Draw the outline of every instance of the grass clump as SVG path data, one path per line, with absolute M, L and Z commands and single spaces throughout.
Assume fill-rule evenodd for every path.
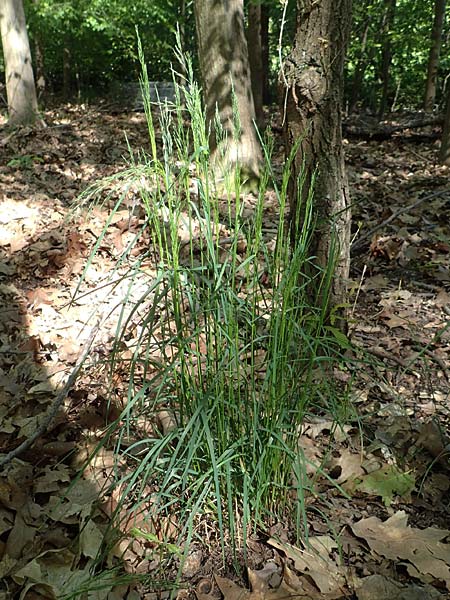
M 118 471 L 116 484 L 121 491 L 118 512 L 125 508 L 131 515 L 150 505 L 147 515 L 165 550 L 177 547 L 185 556 L 193 539 L 216 541 L 223 547 L 243 548 L 250 532 L 281 520 L 291 525 L 299 536 L 307 536 L 305 500 L 310 484 L 298 438 L 306 415 L 313 407 L 330 412 L 340 404 L 329 376 L 346 342 L 325 322 L 328 309 L 311 298 L 307 267 L 313 259 L 308 249 L 314 229 L 312 194 L 302 208 L 303 228 L 294 249 L 288 241 L 288 184 L 293 154 L 286 162 L 280 181 L 271 168 L 271 138 L 264 140 L 266 164 L 250 208 L 241 193 L 240 173 L 230 172 L 219 194 L 210 170 L 208 142 L 200 90 L 194 80 L 191 65 L 180 53 L 178 59 L 185 67 L 184 86 L 176 85 L 176 103 L 154 109 L 147 94 L 148 82 L 142 55 L 143 71 L 142 85 L 151 152 L 132 156 L 127 170 L 86 194 L 85 201 L 98 196 L 100 188 L 135 190 L 144 215 L 142 228 L 120 258 L 119 264 L 132 263 L 128 270 L 129 292 L 124 299 L 110 366 L 112 372 L 126 369 L 129 384 L 125 404 L 114 430 L 115 455 L 130 466 L 125 472 Z M 275 226 L 266 231 L 263 217 L 269 188 L 276 210 Z M 322 299 L 331 280 L 331 272 L 316 273 L 314 285 Z M 131 251 L 145 234 L 148 250 L 130 262 Z M 121 192 L 113 207 L 110 219 L 122 205 L 125 192 Z M 138 299 L 133 291 L 138 284 L 142 290 Z

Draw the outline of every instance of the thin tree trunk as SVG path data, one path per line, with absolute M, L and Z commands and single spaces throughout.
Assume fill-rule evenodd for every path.
M 44 63 L 44 59 L 42 41 L 39 35 L 36 35 L 35 39 L 34 48 L 35 55 L 36 77 L 36 84 L 37 92 L 40 98 L 45 93 L 46 83 L 45 76 Z
M 434 20 L 431 37 L 431 44 L 428 63 L 426 87 L 425 93 L 424 108 L 425 112 L 431 112 L 434 106 L 436 94 L 437 80 L 443 28 L 444 20 L 445 16 L 446 0 L 435 0 Z
M 269 49 L 270 51 L 269 42 L 269 11 L 267 5 L 261 5 L 261 37 L 263 72 L 263 104 L 268 105 L 271 101 L 271 97 L 269 84 L 270 64 Z
M 35 67 L 35 71 L 36 89 L 38 97 L 44 96 L 46 85 L 45 74 L 44 61 L 43 42 L 42 37 L 40 31 L 34 31 L 34 51 L 35 59 L 34 63 Z M 40 0 L 32 0 L 36 10 L 39 8 L 39 4 Z
M 72 90 L 72 66 L 71 53 L 69 48 L 66 44 L 63 48 L 63 52 L 62 56 L 63 62 L 63 96 L 66 100 L 70 98 Z
M 38 110 L 35 84 L 31 60 L 30 48 L 22 0 L 0 0 L 0 24 L 4 59 L 5 63 L 6 87 L 8 103 L 9 123 L 15 125 L 33 123 L 36 119 Z
M 380 76 L 382 85 L 381 97 L 378 115 L 381 120 L 386 111 L 388 102 L 390 81 L 390 70 L 392 59 L 391 31 L 394 20 L 396 7 L 396 0 L 385 0 L 386 6 L 383 14 L 381 26 L 382 38 L 382 45 L 381 68 Z
M 285 64 L 281 79 L 284 89 L 286 112 L 285 137 L 288 154 L 296 142 L 301 142 L 294 160 L 290 194 L 293 236 L 295 241 L 299 235 L 298 227 L 302 227 L 302 215 L 297 202 L 304 206 L 314 180 L 313 195 L 313 207 L 316 223 L 311 252 L 315 259 L 313 275 L 323 271 L 331 262 L 335 262 L 334 278 L 327 298 L 323 298 L 323 289 L 312 290 L 320 302 L 327 303 L 330 310 L 345 303 L 349 270 L 350 222 L 350 205 L 347 181 L 345 173 L 342 140 L 343 69 L 349 34 L 351 17 L 351 0 L 323 0 L 319 3 L 308 0 L 298 0 L 297 28 L 293 48 Z M 300 177 L 304 183 L 299 190 L 298 183 Z M 345 330 L 345 320 L 338 324 Z M 300 222 L 296 222 L 299 211 Z
M 450 166 L 450 86 L 447 93 L 447 98 L 446 111 L 442 137 L 439 158 L 440 162 L 445 165 Z
M 349 113 L 353 112 L 360 98 L 361 88 L 368 62 L 372 58 L 373 52 L 371 47 L 368 55 L 366 55 L 367 42 L 370 25 L 370 19 L 369 15 L 361 37 L 361 51 L 356 66 L 352 84 L 352 89 L 349 109 Z
M 249 61 L 250 65 L 252 89 L 257 126 L 261 129 L 264 123 L 263 106 L 263 66 L 262 43 L 261 5 L 250 3 L 248 9 L 248 14 L 247 37 Z
M 259 179 L 262 160 L 262 152 L 254 125 L 255 115 L 247 45 L 244 26 L 243 0 L 196 0 L 194 5 L 198 43 L 199 59 L 205 97 L 207 123 L 211 129 L 211 155 L 214 171 L 219 180 L 232 172 L 235 166 L 239 165 L 242 179 L 250 187 L 254 187 Z M 214 121 L 217 111 L 226 139 L 216 139 Z M 235 120 L 238 112 L 238 124 Z

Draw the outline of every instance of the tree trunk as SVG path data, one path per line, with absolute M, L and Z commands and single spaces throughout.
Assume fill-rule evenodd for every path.
M 62 51 L 63 73 L 63 89 L 62 91 L 64 100 L 68 100 L 71 96 L 72 92 L 72 68 L 71 53 L 68 45 L 64 45 Z
M 355 109 L 360 97 L 361 90 L 364 77 L 367 66 L 373 55 L 373 51 L 372 47 L 367 54 L 367 44 L 370 25 L 370 17 L 369 15 L 361 36 L 361 50 L 357 61 L 352 84 L 352 89 L 349 109 L 349 113 L 352 113 Z
M 220 179 L 233 172 L 234 167 L 239 166 L 242 180 L 247 182 L 247 186 L 254 187 L 259 178 L 262 159 L 262 152 L 254 125 L 255 115 L 247 47 L 244 26 L 243 0 L 196 0 L 194 5 L 198 43 L 199 59 L 205 97 L 207 123 L 211 130 L 211 154 L 213 169 L 217 178 Z M 216 109 L 218 113 L 225 137 L 217 139 L 214 124 Z M 238 115 L 238 124 L 236 120 L 236 111 Z
M 388 102 L 390 78 L 390 69 L 392 60 L 391 31 L 394 20 L 396 5 L 396 0 L 385 0 L 385 10 L 383 14 L 381 25 L 382 39 L 382 46 L 381 67 L 380 76 L 382 87 L 381 97 L 378 115 L 381 120 L 386 111 Z
M 44 62 L 44 53 L 43 49 L 44 47 L 41 32 L 38 30 L 34 32 L 34 58 L 35 74 L 36 90 L 39 98 L 44 95 L 46 86 Z M 39 9 L 39 4 L 40 0 L 32 0 L 36 11 Z
M 313 196 L 313 207 L 316 224 L 310 256 L 316 256 L 313 275 L 324 269 L 333 261 L 335 265 L 334 276 L 328 298 L 323 298 L 323 289 L 311 291 L 323 307 L 328 302 L 329 311 L 345 303 L 350 257 L 350 204 L 347 181 L 345 173 L 342 140 L 343 69 L 349 34 L 351 17 L 351 0 L 323 0 L 319 2 L 308 0 L 298 0 L 297 26 L 293 49 L 287 59 L 280 77 L 284 90 L 283 104 L 286 108 L 285 140 L 288 154 L 296 142 L 301 141 L 293 163 L 290 194 L 292 227 L 294 242 L 298 238 L 302 215 L 297 202 L 304 206 L 314 179 Z M 299 191 L 298 184 L 300 178 L 304 181 Z M 300 222 L 295 218 L 300 211 Z M 345 320 L 341 324 L 345 331 Z
M 443 26 L 445 16 L 446 0 L 435 0 L 435 5 L 434 20 L 431 38 L 431 44 L 428 63 L 427 76 L 425 95 L 424 108 L 426 112 L 432 112 L 434 105 L 436 93 L 436 87 L 442 36 Z
M 8 103 L 9 123 L 13 125 L 28 124 L 32 123 L 36 120 L 38 107 L 32 66 L 30 49 L 22 0 L 0 0 L 0 24 L 5 65 L 7 99 Z
M 450 87 L 447 93 L 447 100 L 445 117 L 439 157 L 440 162 L 445 165 L 450 166 Z
M 43 96 L 45 92 L 46 84 L 45 76 L 44 63 L 43 47 L 41 37 L 38 35 L 36 35 L 34 45 L 35 60 L 36 74 L 36 87 L 39 97 Z
M 261 5 L 250 3 L 248 9 L 248 16 L 247 37 L 249 61 L 251 74 L 251 82 L 257 126 L 262 129 L 264 123 L 263 106 L 263 64 L 262 41 L 262 32 Z
M 263 82 L 263 104 L 267 105 L 271 103 L 271 97 L 269 83 L 270 66 L 269 45 L 269 11 L 267 5 L 261 5 L 261 34 L 262 56 Z

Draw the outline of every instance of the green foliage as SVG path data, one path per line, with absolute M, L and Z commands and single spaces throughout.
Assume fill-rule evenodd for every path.
M 35 164 L 44 162 L 43 158 L 35 155 L 29 154 L 21 155 L 12 158 L 7 164 L 7 166 L 14 169 L 27 170 L 32 169 Z
M 193 13 L 193 2 L 182 3 L 176 0 L 137 0 L 131 3 L 125 0 L 37 0 L 25 0 L 25 8 L 35 68 L 37 64 L 38 48 L 45 77 L 49 90 L 82 93 L 91 86 L 96 91 L 111 81 L 137 80 L 139 72 L 135 40 L 135 26 L 139 27 L 143 48 L 147 58 L 149 80 L 168 80 L 173 56 L 174 35 L 178 24 L 183 32 L 183 49 L 195 56 L 195 21 Z M 423 99 L 434 7 L 434 2 L 417 2 L 413 0 L 397 0 L 394 19 L 388 34 L 392 51 L 388 105 L 388 109 L 421 107 Z M 380 103 L 383 35 L 382 23 L 387 4 L 382 0 L 362 0 L 353 4 L 353 27 L 346 69 L 346 91 L 347 103 L 376 111 Z M 275 100 L 280 58 L 286 57 L 294 36 L 296 21 L 296 1 L 261 0 L 269 14 L 270 78 L 273 99 Z M 445 21 L 439 73 L 437 102 L 442 106 L 444 85 L 450 69 L 449 28 L 448 17 Z M 447 5 L 447 18 L 450 13 Z
M 390 81 L 389 108 L 420 108 L 423 102 L 431 33 L 434 15 L 434 2 L 416 2 L 412 0 L 397 0 L 394 19 L 388 34 L 390 39 L 392 54 L 392 62 L 390 70 Z M 360 105 L 377 111 L 381 92 L 381 54 L 383 41 L 381 32 L 383 15 L 387 4 L 382 0 L 366 0 L 353 3 L 353 26 L 350 46 L 348 51 L 346 88 L 348 102 L 352 98 L 355 75 L 359 67 L 363 67 L 364 73 L 358 96 Z M 441 55 L 439 83 L 440 103 L 443 103 L 442 92 L 445 76 L 450 71 L 449 44 L 449 25 L 445 25 Z M 446 11 L 450 16 L 450 6 Z
M 195 57 L 196 41 L 193 1 L 186 1 L 184 10 L 179 0 L 137 0 L 131 3 L 126 0 L 36 0 L 25 0 L 25 8 L 34 66 L 36 70 L 38 51 L 42 59 L 43 74 L 49 90 L 59 92 L 64 88 L 64 93 L 85 92 L 90 86 L 96 91 L 113 80 L 138 80 L 139 69 L 135 38 L 135 27 L 138 26 L 147 61 L 150 80 L 167 80 L 170 76 L 176 30 L 178 25 L 183 33 L 183 49 Z M 270 74 L 273 98 L 276 98 L 276 84 L 278 73 L 278 46 L 281 33 L 283 42 L 283 55 L 287 52 L 294 33 L 295 23 L 295 2 L 288 2 L 285 12 L 280 1 L 265 0 L 270 16 L 269 36 L 271 49 Z M 283 11 L 286 15 L 282 27 Z
M 173 54 L 174 34 L 177 23 L 182 17 L 179 13 L 179 2 L 172 0 L 157 1 L 137 0 L 131 3 L 123 0 L 75 0 L 63 2 L 58 0 L 40 0 L 36 2 L 28 1 L 26 9 L 29 30 L 33 50 L 39 44 L 43 56 L 45 76 L 55 89 L 60 89 L 63 84 L 64 70 L 63 63 L 66 59 L 72 87 L 93 85 L 97 88 L 111 80 L 137 80 L 139 72 L 136 48 L 135 26 L 139 26 L 140 34 L 149 65 L 150 78 L 158 80 L 167 79 Z M 186 40 L 191 40 L 193 36 L 186 36 Z
M 385 505 L 391 506 L 394 495 L 405 497 L 409 496 L 415 487 L 415 478 L 411 473 L 401 471 L 396 465 L 388 465 L 370 473 L 361 478 L 350 483 L 346 488 L 350 491 L 360 491 L 369 494 L 381 496 Z

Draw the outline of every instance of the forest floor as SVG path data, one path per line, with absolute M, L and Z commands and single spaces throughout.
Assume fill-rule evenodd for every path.
M 419 132 L 403 131 L 383 143 L 350 138 L 345 145 L 354 216 L 351 285 L 351 341 L 374 358 L 355 374 L 347 424 L 335 432 L 327 415 L 311 419 L 302 432 L 302 445 L 309 460 L 323 464 L 329 478 L 317 477 L 318 495 L 309 503 L 310 548 L 296 548 L 281 524 L 249 540 L 249 578 L 240 579 L 222 567 L 216 551 L 194 544 L 183 571 L 184 587 L 179 597 L 195 589 L 199 600 L 222 597 L 226 600 L 300 598 L 416 599 L 450 598 L 450 437 L 450 169 L 437 165 L 438 131 L 428 128 Z M 108 207 L 98 207 L 86 218 L 83 214 L 67 219 L 76 199 L 87 186 L 122 169 L 128 152 L 124 131 L 132 148 L 148 147 L 144 114 L 116 112 L 101 107 L 64 105 L 45 113 L 46 128 L 0 129 L 0 459 L 35 432 L 72 371 L 99 311 L 107 317 L 96 337 L 88 363 L 65 398 L 53 422 L 32 447 L 8 463 L 0 475 L 0 599 L 67 598 L 89 578 L 89 568 L 98 553 L 104 531 L 115 508 L 115 496 L 101 497 L 112 475 L 112 449 L 105 446 L 80 480 L 75 475 L 105 430 L 106 422 L 122 408 L 108 405 L 107 368 L 101 366 L 112 347 L 126 286 L 103 286 L 107 274 L 121 272 L 116 259 L 140 225 L 129 219 L 126 206 L 115 216 L 91 263 L 87 260 L 109 216 Z M 122 559 L 129 573 L 149 573 L 160 564 L 151 552 L 158 532 L 148 532 L 154 536 L 112 551 L 106 562 L 110 566 Z M 115 600 L 166 597 L 170 591 L 145 592 L 136 584 L 104 581 L 102 590 L 85 597 Z M 116 395 L 126 398 L 126 373 L 114 372 Z M 275 160 L 283 162 L 280 142 Z M 273 222 L 273 210 L 267 210 L 267 220 Z

